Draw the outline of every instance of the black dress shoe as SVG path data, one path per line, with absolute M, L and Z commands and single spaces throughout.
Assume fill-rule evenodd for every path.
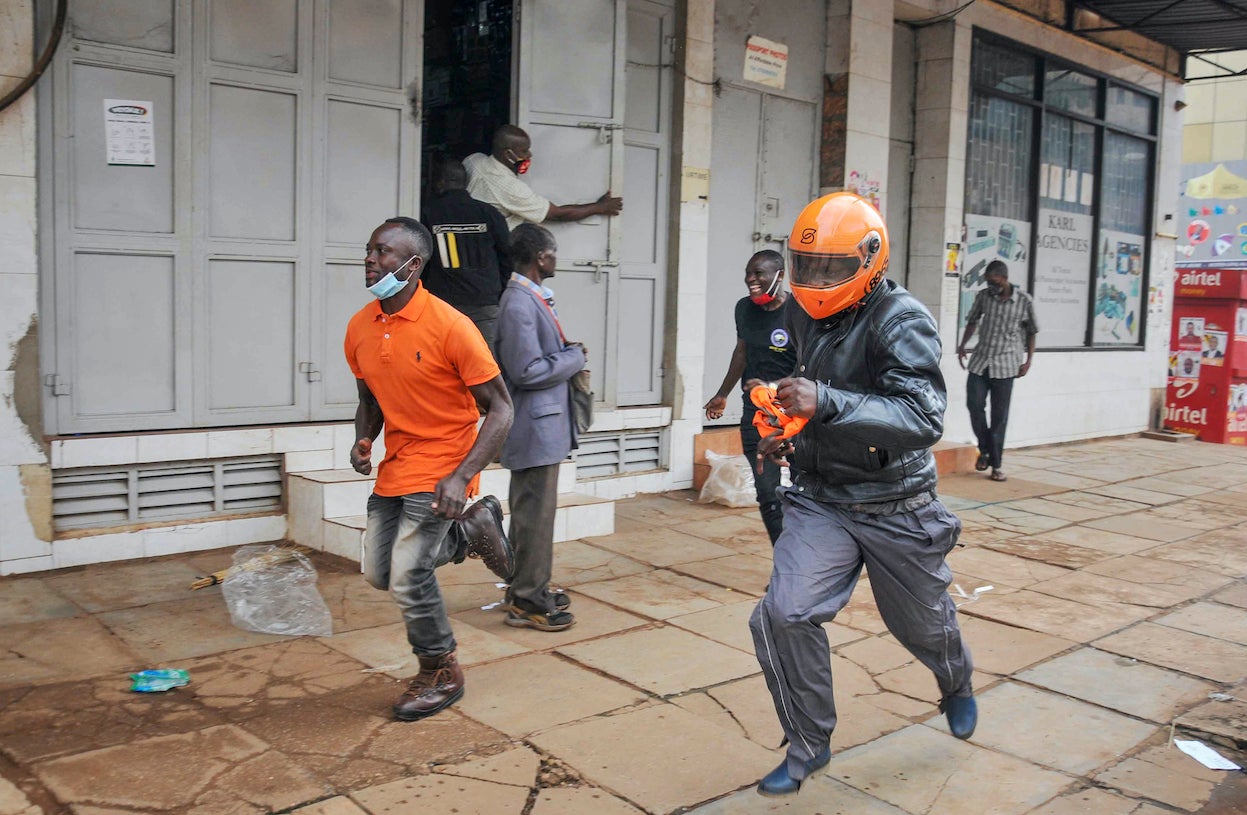
M 497 499 L 491 495 L 482 498 L 467 508 L 458 520 L 466 543 L 466 556 L 481 559 L 490 570 L 503 581 L 510 582 L 515 570 L 515 558 L 513 549 L 504 531 L 501 507 Z
M 772 797 L 780 797 L 795 794 L 799 791 L 804 779 L 793 779 L 789 774 L 786 760 L 761 780 L 757 787 L 757 792 L 763 796 Z M 809 778 L 826 767 L 830 761 L 831 753 L 829 745 L 820 753 L 805 764 L 805 778 Z

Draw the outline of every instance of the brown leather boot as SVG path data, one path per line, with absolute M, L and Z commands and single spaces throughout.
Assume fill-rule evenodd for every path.
M 490 570 L 504 582 L 509 582 L 514 574 L 515 566 L 514 551 L 504 531 L 502 511 L 497 499 L 491 495 L 482 498 L 467 508 L 458 520 L 466 543 L 466 556 L 481 559 Z
M 392 707 L 396 718 L 403 721 L 414 721 L 437 713 L 460 699 L 464 693 L 464 676 L 455 651 L 437 656 L 419 656 L 420 672 L 411 680 L 407 689 Z

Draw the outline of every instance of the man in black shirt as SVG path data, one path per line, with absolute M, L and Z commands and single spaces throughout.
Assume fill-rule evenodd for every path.
M 421 220 L 434 236 L 436 249 L 421 279 L 430 292 L 472 319 L 492 350 L 496 354 L 498 303 L 513 270 L 509 255 L 509 231 L 502 216 L 493 206 L 471 198 L 467 191 L 467 173 L 461 162 L 447 156 L 433 162 L 431 173 L 432 199 L 425 203 Z
M 752 422 L 756 409 L 748 395 L 754 385 L 784 379 L 792 374 L 795 366 L 795 356 L 787 328 L 787 294 L 782 287 L 784 265 L 782 255 L 772 250 L 763 250 L 753 255 L 745 267 L 745 282 L 750 294 L 736 303 L 735 320 L 738 338 L 727 373 L 719 390 L 705 406 L 706 417 L 713 420 L 721 417 L 726 406 L 726 397 L 738 381 L 742 381 L 744 410 L 740 426 L 743 451 L 752 471 L 757 460 L 758 432 Z M 780 466 L 770 457 L 762 459 L 762 472 L 753 474 L 760 513 L 773 545 L 782 529 L 782 514 L 776 491 L 780 484 Z

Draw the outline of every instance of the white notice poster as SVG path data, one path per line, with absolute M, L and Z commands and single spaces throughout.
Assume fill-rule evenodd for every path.
M 104 99 L 106 162 L 111 165 L 155 166 L 152 101 Z
M 780 90 L 785 87 L 789 46 L 757 36 L 751 36 L 747 39 L 743 73 L 743 79 Z
M 1091 242 L 1093 218 L 1089 215 L 1040 208 L 1038 215 L 1033 296 L 1040 331 L 1036 342 L 1042 347 L 1080 346 L 1085 343 L 1091 276 L 1092 249 Z

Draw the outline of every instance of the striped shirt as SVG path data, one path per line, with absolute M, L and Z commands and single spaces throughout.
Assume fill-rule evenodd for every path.
M 997 379 L 1016 377 L 1025 357 L 1027 340 L 1039 331 L 1031 296 L 1014 285 L 1010 296 L 1003 301 L 985 288 L 977 293 L 966 322 L 976 325 L 979 339 L 972 353 L 968 366 L 970 373 Z

